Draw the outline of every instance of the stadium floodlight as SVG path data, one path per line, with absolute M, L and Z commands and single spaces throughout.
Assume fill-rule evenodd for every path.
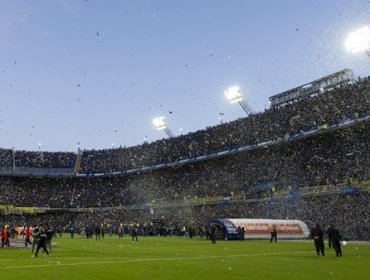
M 231 87 L 223 93 L 225 93 L 225 96 L 230 103 L 231 104 L 242 101 L 243 99 L 240 90 L 241 89 L 237 86 L 233 86 L 235 87 Z
M 173 138 L 174 137 L 172 132 L 171 131 L 167 126 L 164 116 L 160 116 L 162 117 L 157 117 L 152 120 L 152 122 L 155 127 L 158 131 L 163 130 L 165 131 L 169 138 Z
M 221 125 L 223 123 L 223 119 L 224 113 L 219 113 L 219 117 L 220 123 Z
M 367 25 L 349 34 L 348 38 L 345 42 L 345 46 L 347 50 L 353 53 L 362 52 L 360 51 L 365 51 L 370 58 L 370 29 Z
M 78 142 L 77 145 L 77 154 L 81 154 L 80 142 Z
M 240 88 L 241 87 L 235 86 L 231 87 L 228 90 L 224 91 L 226 99 L 231 103 L 229 104 L 239 103 L 240 105 L 247 115 L 250 115 L 255 113 L 251 106 L 245 101 L 241 93 Z

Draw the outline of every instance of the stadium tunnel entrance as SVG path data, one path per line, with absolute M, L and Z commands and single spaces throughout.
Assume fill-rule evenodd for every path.
M 216 239 L 231 240 L 237 240 L 238 238 L 237 226 L 227 219 L 214 219 L 216 220 L 212 220 L 211 224 L 216 227 L 216 231 L 215 233 Z

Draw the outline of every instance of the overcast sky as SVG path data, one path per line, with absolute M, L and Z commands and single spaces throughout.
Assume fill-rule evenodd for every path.
M 268 97 L 345 68 L 351 68 L 357 76 L 370 76 L 370 59 L 364 53 L 352 54 L 345 50 L 343 43 L 349 32 L 370 23 L 370 1 L 366 0 L 300 0 L 164 0 L 150 1 L 130 0 L 0 0 L 0 148 L 12 148 L 26 150 L 40 150 L 55 151 L 76 151 L 78 141 L 83 149 L 101 149 L 142 144 L 145 138 L 150 142 L 167 137 L 163 131 L 156 131 L 152 123 L 153 117 L 164 116 L 174 135 L 184 134 L 218 124 L 221 112 L 225 122 L 246 116 L 240 106 L 228 104 L 223 92 L 230 86 L 239 85 L 246 100 L 257 112 L 269 107 Z

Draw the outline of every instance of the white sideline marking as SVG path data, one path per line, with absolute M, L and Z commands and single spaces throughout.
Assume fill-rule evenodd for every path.
M 127 259 L 123 259 L 108 261 L 81 262 L 65 264 L 55 259 L 48 259 L 54 262 L 53 264 L 38 264 L 34 265 L 12 266 L 0 266 L 0 270 L 8 269 L 31 268 L 49 267 L 68 266 L 91 265 L 105 264 L 124 263 L 143 262 L 162 261 L 193 260 L 212 259 L 225 258 L 248 257 L 264 256 L 279 255 L 291 255 L 312 253 L 312 250 L 308 251 L 289 252 L 269 253 L 247 254 L 232 255 L 218 256 L 209 256 L 187 257 L 181 257 L 159 258 L 149 258 Z

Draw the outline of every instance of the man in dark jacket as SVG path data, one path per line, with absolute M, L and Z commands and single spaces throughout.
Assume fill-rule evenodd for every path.
M 329 248 L 332 248 L 332 231 L 333 227 L 331 223 L 327 229 L 328 240 L 328 244 Z
M 320 251 L 323 257 L 324 255 L 325 257 L 324 250 L 324 241 L 323 237 L 324 235 L 324 231 L 323 231 L 318 223 L 316 223 L 314 228 L 311 229 L 311 236 L 314 241 L 316 251 L 318 256 L 320 255 Z
M 45 243 L 47 248 L 49 248 L 49 252 L 51 252 L 51 241 L 54 235 L 54 232 L 52 228 L 51 229 L 47 223 L 46 226 L 46 243 Z
M 97 240 L 101 241 L 100 240 L 101 230 L 99 225 L 96 225 L 95 230 L 96 241 Z
M 338 229 L 336 229 L 332 224 L 331 226 L 331 235 L 332 247 L 334 248 L 337 257 L 342 257 L 342 254 L 340 241 L 342 238 Z
M 137 243 L 138 241 L 138 231 L 137 224 L 133 224 L 131 228 L 131 233 L 132 241 L 136 240 Z
M 209 231 L 210 239 L 214 245 L 216 242 L 216 226 L 211 224 L 209 227 Z
M 40 224 L 39 228 L 38 237 L 38 242 L 35 254 L 33 257 L 37 257 L 38 253 L 40 249 L 41 247 L 48 256 L 49 254 L 49 253 L 46 247 L 46 238 L 47 240 L 46 228 L 42 225 L 44 224 Z

